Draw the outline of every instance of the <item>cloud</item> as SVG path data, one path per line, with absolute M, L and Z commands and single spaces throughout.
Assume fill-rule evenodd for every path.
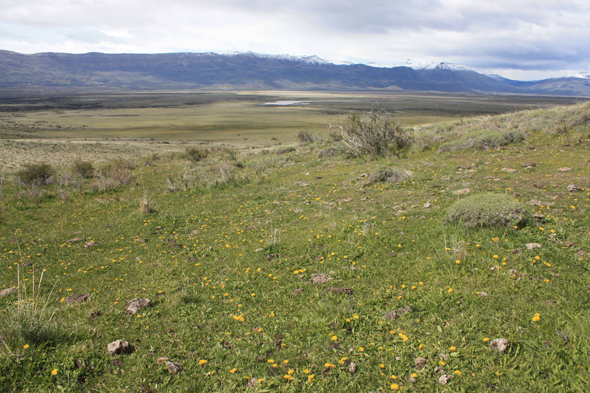
M 409 58 L 419 61 L 447 61 L 461 63 L 477 69 L 559 71 L 568 72 L 573 69 L 587 69 L 590 62 L 590 3 L 585 0 L 497 0 L 490 2 L 467 0 L 321 0 L 293 0 L 286 2 L 271 0 L 223 0 L 211 1 L 171 0 L 164 2 L 156 0 L 0 0 L 0 48 L 22 52 L 68 50 L 79 52 L 97 51 L 150 53 L 180 51 L 253 51 L 265 53 L 287 53 L 295 55 L 318 55 L 326 59 L 369 62 L 387 65 L 399 64 Z

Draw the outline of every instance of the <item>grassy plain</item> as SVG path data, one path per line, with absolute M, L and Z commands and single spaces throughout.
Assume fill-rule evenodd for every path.
M 336 115 L 321 113 L 335 108 L 260 108 L 299 125 L 264 134 L 270 138 L 252 150 L 244 145 L 203 145 L 196 136 L 183 144 L 152 144 L 169 150 L 131 157 L 117 164 L 134 177 L 129 185 L 101 186 L 98 160 L 96 178 L 63 180 L 45 187 L 18 187 L 11 173 L 4 173 L 0 208 L 0 290 L 20 285 L 20 290 L 1 298 L 0 391 L 45 391 L 152 392 L 193 391 L 376 392 L 380 391 L 453 392 L 517 391 L 522 392 L 586 391 L 589 382 L 590 274 L 586 252 L 590 252 L 590 236 L 588 232 L 590 107 L 586 105 L 467 119 L 450 123 L 451 115 L 439 116 L 448 122 L 417 127 L 417 144 L 403 157 L 349 159 L 338 143 L 325 139 L 282 153 L 274 142 L 288 143 L 301 124 L 336 120 L 349 110 L 344 102 Z M 510 195 L 540 217 L 524 228 L 498 227 L 472 229 L 445 223 L 446 209 L 463 196 L 452 193 L 467 188 L 474 194 L 489 192 Z M 437 150 L 441 146 L 477 129 L 500 131 L 504 128 L 520 129 L 526 140 L 494 148 Z M 36 318 L 48 322 L 45 340 L 28 339 L 10 325 L 11 316 L 18 315 L 18 294 L 28 290 L 20 305 L 22 309 L 47 300 L 47 313 Z M 411 172 L 404 181 L 365 183 L 384 166 Z M 134 353 L 110 356 L 106 344 L 118 339 L 128 340 L 135 348 Z M 154 305 L 130 316 L 123 310 L 127 300 L 149 297 Z M 206 160 L 192 163 L 181 152 L 192 146 L 210 147 Z M 99 119 L 85 137 L 103 138 L 101 129 L 116 129 L 116 119 Z M 68 130 L 30 129 L 31 135 L 39 139 L 67 135 Z M 185 368 L 173 375 L 157 359 L 165 356 Z M 504 337 L 511 345 L 502 353 L 490 350 L 490 341 Z M 68 295 L 90 294 L 86 302 L 67 304 Z M 516 110 L 506 102 L 493 104 L 500 113 Z M 325 274 L 331 281 L 313 284 L 311 274 Z M 44 112 L 20 111 L 28 122 Z M 43 282 L 33 298 L 31 289 L 44 271 Z M 334 156 L 319 155 L 328 146 L 337 149 Z M 231 111 L 226 99 L 212 106 Z M 122 130 L 132 125 L 128 117 L 122 117 Z M 155 127 L 164 141 L 163 122 Z M 126 111 L 132 109 L 88 109 L 94 111 Z M 542 248 L 527 249 L 527 243 L 538 243 Z M 397 317 L 385 318 L 397 309 Z

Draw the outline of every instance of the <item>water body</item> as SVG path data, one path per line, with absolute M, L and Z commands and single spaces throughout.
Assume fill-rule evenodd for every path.
M 285 106 L 304 105 L 308 105 L 312 103 L 329 103 L 352 102 L 360 102 L 357 100 L 330 100 L 308 101 L 290 101 L 282 100 L 280 101 L 270 102 L 262 104 L 260 105 L 273 106 Z

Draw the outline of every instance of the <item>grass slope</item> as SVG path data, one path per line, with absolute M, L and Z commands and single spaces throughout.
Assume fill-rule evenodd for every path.
M 586 337 L 590 324 L 588 201 L 588 123 L 578 124 L 567 132 L 549 132 L 589 111 L 588 105 L 557 110 L 561 119 L 546 110 L 472 120 L 480 130 L 510 124 L 520 128 L 527 141 L 491 149 L 438 152 L 436 143 L 421 144 L 405 158 L 385 158 L 369 161 L 317 156 L 329 142 L 298 146 L 294 152 L 261 151 L 256 153 L 212 151 L 204 162 L 192 163 L 178 155 L 138 161 L 132 185 L 103 189 L 90 186 L 94 179 L 43 188 L 20 188 L 4 180 L 0 221 L 0 290 L 21 285 L 20 291 L 1 298 L 0 391 L 99 391 L 104 392 L 201 391 L 364 392 L 375 391 L 503 391 L 520 392 L 585 391 L 590 381 L 589 343 Z M 540 217 L 524 228 L 503 227 L 471 228 L 444 223 L 447 208 L 463 197 L 452 192 L 467 188 L 470 195 L 487 192 L 511 195 Z M 9 323 L 25 286 L 28 292 L 20 307 L 48 300 L 47 313 L 36 318 L 49 322 L 50 335 L 38 342 L 29 341 Z M 412 173 L 399 182 L 365 182 L 386 166 Z M 135 348 L 134 353 L 109 356 L 106 344 L 119 339 L 128 340 Z M 154 305 L 129 316 L 123 308 L 130 299 L 149 297 Z M 165 356 L 185 368 L 173 375 L 157 359 Z M 504 353 L 489 350 L 492 339 L 504 338 L 511 344 Z M 67 304 L 66 297 L 76 294 L 91 294 L 86 302 Z M 331 282 L 312 284 L 313 274 L 329 275 Z M 42 270 L 43 281 L 33 297 L 30 293 Z M 140 202 L 154 209 L 148 214 L 139 213 Z M 536 131 L 525 128 L 532 123 L 546 126 Z M 427 360 L 423 368 L 415 366 L 417 357 Z M 527 250 L 527 243 L 538 243 L 543 247 Z M 399 318 L 384 318 L 395 309 Z M 449 376 L 447 385 L 439 383 L 443 375 Z M 567 191 L 572 183 L 579 191 Z

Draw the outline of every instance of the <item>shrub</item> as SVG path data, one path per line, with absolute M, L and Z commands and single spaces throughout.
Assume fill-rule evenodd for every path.
M 517 201 L 512 197 L 505 194 L 484 193 L 471 196 L 457 201 L 447 210 L 446 222 L 451 223 L 458 223 L 467 227 L 480 227 L 499 226 L 504 227 L 515 226 L 522 227 L 531 222 L 532 217 L 523 204 Z
M 304 129 L 300 129 L 297 134 L 297 138 L 303 143 L 312 143 L 316 141 L 316 138 L 308 131 Z
M 47 163 L 42 163 L 38 164 L 27 164 L 23 170 L 16 173 L 21 183 L 25 185 L 30 185 L 37 184 L 41 185 L 45 184 L 46 185 L 51 183 L 55 175 L 55 171 L 51 165 Z
M 516 130 L 499 131 L 491 130 L 475 130 L 469 132 L 457 140 L 448 142 L 441 145 L 439 149 L 440 152 L 448 152 L 453 151 L 474 149 L 475 150 L 488 150 L 493 148 L 496 149 L 513 143 L 522 142 L 525 138 L 524 134 L 520 131 Z
M 73 168 L 72 168 L 74 173 L 86 179 L 91 178 L 94 176 L 94 168 L 92 163 L 85 161 L 80 160 L 82 159 L 77 159 L 73 164 Z
M 382 168 L 377 171 L 377 172 L 372 174 L 369 179 L 369 183 L 388 182 L 397 182 L 405 180 L 408 176 L 408 173 L 399 169 L 390 167 Z
M 380 110 L 374 110 L 361 117 L 354 114 L 349 115 L 344 125 L 340 126 L 342 133 L 342 141 L 350 152 L 352 156 L 361 156 L 366 154 L 374 156 L 382 156 L 388 153 L 392 153 L 397 155 L 412 144 L 413 139 L 412 130 L 403 127 L 395 121 L 390 113 Z
M 186 152 L 188 160 L 194 163 L 201 161 L 207 158 L 208 154 L 208 151 L 204 149 L 196 148 L 187 148 Z

